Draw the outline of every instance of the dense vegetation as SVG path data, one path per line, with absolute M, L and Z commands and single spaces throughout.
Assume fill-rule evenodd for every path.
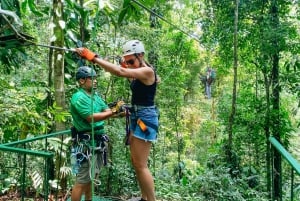
M 149 163 L 154 174 L 158 200 L 237 200 L 269 200 L 279 195 L 271 193 L 273 188 L 277 188 L 276 178 L 272 181 L 272 167 L 283 175 L 283 182 L 291 171 L 280 157 L 272 152 L 268 138 L 274 135 L 286 148 L 293 147 L 298 140 L 297 136 L 299 123 L 298 109 L 299 105 L 300 58 L 299 33 L 299 1 L 268 0 L 264 1 L 194 0 L 149 0 L 145 1 L 123 0 L 0 0 L 1 9 L 13 11 L 19 16 L 21 22 L 11 16 L 0 14 L 0 73 L 0 142 L 4 143 L 68 129 L 71 125 L 71 119 L 68 108 L 69 100 L 76 87 L 74 75 L 78 66 L 92 64 L 81 60 L 73 53 L 43 46 L 48 45 L 58 47 L 71 48 L 84 46 L 116 63 L 121 46 L 126 40 L 139 39 L 145 43 L 148 61 L 155 66 L 161 79 L 157 94 L 156 102 L 160 111 L 160 128 L 158 140 L 154 145 Z M 125 119 L 111 119 L 106 122 L 107 132 L 111 139 L 110 148 L 110 163 L 101 173 L 101 185 L 94 188 L 97 193 L 125 198 L 139 195 L 130 161 L 129 152 L 123 141 L 125 134 Z M 55 153 L 51 170 L 51 183 L 58 182 L 62 193 L 67 193 L 73 183 L 68 160 L 68 135 L 63 138 L 50 138 L 47 149 Z M 12 188 L 12 184 L 19 186 L 22 168 L 21 155 L 0 151 L 0 193 L 5 194 Z M 94 66 L 98 74 L 98 89 L 108 103 L 120 99 L 129 102 L 130 92 L 127 80 L 113 76 Z M 34 192 L 41 193 L 43 186 L 33 178 L 44 173 L 43 159 L 27 155 L 27 176 L 27 187 L 35 186 Z M 213 99 L 206 99 L 203 92 L 205 88 L 199 79 L 209 65 L 216 70 L 217 76 L 212 86 Z M 44 149 L 41 141 L 28 144 L 25 148 L 39 150 Z M 19 40 L 5 41 L 5 36 L 18 35 Z M 282 183 L 285 189 L 284 198 L 289 199 L 288 183 Z M 297 185 L 295 195 L 299 199 L 300 193 Z M 21 32 L 34 38 L 20 37 Z

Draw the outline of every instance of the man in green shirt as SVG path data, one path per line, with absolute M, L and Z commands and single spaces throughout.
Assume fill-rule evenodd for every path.
M 71 200 L 74 201 L 80 201 L 82 195 L 85 195 L 85 201 L 92 200 L 91 185 L 92 177 L 91 172 L 91 162 L 90 155 L 92 151 L 87 155 L 86 150 L 91 146 L 87 145 L 84 149 L 79 150 L 77 145 L 87 143 L 91 144 L 93 135 L 95 140 L 95 144 L 97 147 L 105 135 L 104 126 L 104 120 L 114 115 L 115 114 L 95 91 L 97 87 L 96 72 L 91 68 L 87 66 L 81 66 L 76 73 L 76 79 L 79 85 L 79 90 L 72 95 L 70 109 L 73 120 L 72 137 L 74 141 L 72 149 L 74 158 L 78 163 L 78 158 L 85 159 L 80 162 L 78 170 L 75 171 L 76 175 L 76 182 L 72 189 Z M 97 159 L 95 163 L 98 163 Z

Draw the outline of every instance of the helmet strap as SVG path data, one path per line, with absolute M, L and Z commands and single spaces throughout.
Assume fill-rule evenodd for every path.
M 134 54 L 137 59 L 138 59 L 139 63 L 139 67 L 141 67 L 143 63 L 142 62 L 139 56 L 143 53 L 136 53 Z

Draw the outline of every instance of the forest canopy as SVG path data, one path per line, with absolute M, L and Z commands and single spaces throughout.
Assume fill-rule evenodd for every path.
M 77 90 L 75 75 L 77 68 L 83 65 L 93 67 L 97 72 L 98 90 L 107 104 L 121 99 L 130 104 L 130 88 L 128 80 L 112 75 L 93 64 L 80 58 L 72 49 L 80 47 L 86 47 L 109 61 L 118 64 L 122 52 L 120 47 L 128 40 L 135 39 L 142 40 L 145 46 L 147 61 L 154 66 L 160 79 L 155 102 L 160 111 L 158 140 L 153 146 L 149 165 L 154 176 L 158 200 L 270 200 L 290 198 L 290 166 L 272 147 L 269 139 L 274 136 L 298 161 L 300 157 L 297 148 L 299 144 L 299 83 L 300 79 L 299 2 L 290 0 L 252 1 L 163 0 L 159 1 L 116 0 L 0 0 L 0 142 L 3 144 L 70 129 L 72 125 L 69 104 L 72 93 Z M 111 137 L 110 165 L 101 172 L 102 184 L 96 188 L 95 194 L 114 196 L 124 199 L 139 196 L 136 182 L 131 165 L 128 147 L 124 145 L 126 118 L 120 118 L 106 121 L 107 133 Z M 49 138 L 48 151 L 55 153 L 51 168 L 53 172 L 51 180 L 58 183 L 65 196 L 73 183 L 68 156 L 60 153 L 68 153 L 69 136 Z M 18 159 L 24 155 L 1 151 L 0 174 L 0 194 L 7 195 L 13 183 L 20 187 L 22 163 Z M 45 172 L 43 161 L 28 155 L 31 161 L 26 170 L 28 187 L 36 181 L 29 175 L 41 175 Z M 207 68 L 213 68 L 215 77 L 211 83 L 211 98 L 207 97 L 206 78 Z M 294 200 L 300 199 L 299 178 L 295 175 Z M 27 149 L 39 150 L 44 146 L 42 141 L 28 143 Z M 43 183 L 35 187 L 34 192 L 43 192 Z

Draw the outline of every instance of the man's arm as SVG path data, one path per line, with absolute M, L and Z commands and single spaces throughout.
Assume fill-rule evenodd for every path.
M 107 109 L 102 112 L 94 113 L 94 114 L 87 117 L 86 119 L 90 124 L 94 118 L 94 122 L 96 122 L 104 120 L 114 115 L 114 114 L 111 109 Z

